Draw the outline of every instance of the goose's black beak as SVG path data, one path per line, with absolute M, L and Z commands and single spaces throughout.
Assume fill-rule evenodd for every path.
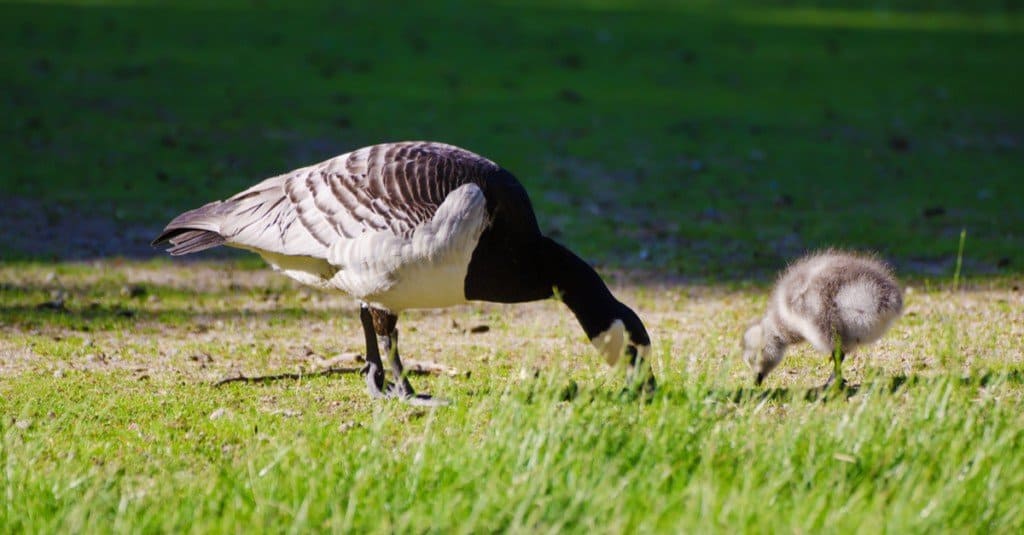
M 630 366 L 627 381 L 628 388 L 643 394 L 648 395 L 653 394 L 656 389 L 657 383 L 649 364 L 639 353 L 637 346 L 630 344 L 625 351 Z
M 626 348 L 625 352 L 628 359 L 628 362 L 631 367 L 635 367 L 637 365 L 638 355 L 638 351 L 635 345 L 630 344 Z
M 764 372 L 758 372 L 755 377 L 755 386 L 761 386 L 766 375 Z

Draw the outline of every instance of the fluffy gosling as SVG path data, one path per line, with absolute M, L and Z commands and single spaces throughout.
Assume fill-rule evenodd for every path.
M 806 340 L 820 351 L 831 354 L 833 362 L 833 371 L 826 383 L 826 387 L 837 381 L 842 385 L 841 364 L 846 355 L 857 347 L 873 342 L 882 336 L 902 311 L 902 290 L 888 265 L 874 256 L 844 251 L 828 250 L 804 256 L 792 264 L 781 274 L 772 294 L 766 315 L 757 323 L 748 328 L 743 336 L 743 358 L 755 374 L 755 384 L 760 385 L 764 378 L 781 362 L 786 346 Z

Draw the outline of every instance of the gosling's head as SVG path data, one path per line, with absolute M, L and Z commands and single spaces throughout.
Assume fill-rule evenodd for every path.
M 748 328 L 745 332 L 742 339 L 743 359 L 755 374 L 755 384 L 760 385 L 764 379 L 781 361 L 783 353 L 783 347 L 781 343 L 766 334 L 764 326 L 760 323 L 756 323 Z

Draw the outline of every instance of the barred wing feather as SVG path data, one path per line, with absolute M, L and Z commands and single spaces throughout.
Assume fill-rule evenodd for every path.
M 428 142 L 403 142 L 366 147 L 321 163 L 268 179 L 224 201 L 214 202 L 176 217 L 155 242 L 171 241 L 171 254 L 183 254 L 208 248 L 222 243 L 263 253 L 329 259 L 331 247 L 369 232 L 387 232 L 397 237 L 410 238 L 416 228 L 431 220 L 449 193 L 464 184 L 471 182 L 483 187 L 485 177 L 499 168 L 492 161 L 451 145 Z

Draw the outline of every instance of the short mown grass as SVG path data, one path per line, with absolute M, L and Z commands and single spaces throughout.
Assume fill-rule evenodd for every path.
M 207 385 L 163 381 L 139 383 L 122 374 L 20 379 L 19 394 L 5 392 L 4 411 L 16 417 L 2 424 L 5 501 L 0 521 L 12 531 L 235 531 L 246 525 L 298 531 L 318 530 L 387 532 L 582 531 L 617 532 L 711 529 L 786 532 L 973 531 L 1014 533 L 1024 527 L 1024 506 L 1015 498 L 1024 488 L 1021 384 L 992 383 L 981 389 L 945 379 L 897 391 L 866 389 L 847 401 L 770 403 L 717 401 L 703 389 L 668 386 L 649 405 L 623 402 L 601 391 L 561 403 L 551 388 L 529 398 L 520 387 L 490 383 L 490 392 L 460 398 L 452 408 L 425 413 L 393 402 L 362 407 L 359 414 L 342 417 L 327 408 L 330 402 L 346 402 L 346 385 L 320 380 L 263 388 L 244 386 L 215 391 Z M 301 408 L 299 416 L 289 417 L 259 410 L 260 400 L 268 397 Z M 231 407 L 214 421 L 208 418 L 223 406 Z
M 236 531 L 247 525 L 294 531 L 380 532 L 585 531 L 611 532 L 705 530 L 772 532 L 984 531 L 1014 533 L 1024 528 L 1024 507 L 1014 497 L 1024 491 L 1024 391 L 1020 280 L 966 281 L 961 289 L 910 280 L 906 314 L 882 341 L 847 360 L 847 373 L 855 389 L 828 399 L 815 395 L 829 368 L 826 358 L 800 346 L 758 390 L 739 359 L 739 332 L 762 311 L 766 288 L 760 285 L 672 286 L 625 277 L 613 289 L 641 311 L 655 342 L 654 364 L 662 386 L 648 404 L 620 397 L 622 378 L 602 364 L 562 305 L 552 301 L 519 306 L 478 305 L 406 314 L 400 322 L 405 358 L 436 361 L 458 370 L 454 376 L 413 377 L 416 388 L 452 399 L 452 406 L 431 410 L 369 399 L 360 376 L 316 374 L 334 354 L 363 351 L 356 309 L 344 296 L 311 293 L 281 278 L 221 263 L 170 266 L 161 261 L 62 266 L 25 265 L 0 271 L 8 282 L 0 299 L 0 494 L 0 524 L 8 531 Z M 307 373 L 303 377 L 255 384 L 215 382 L 239 374 Z

